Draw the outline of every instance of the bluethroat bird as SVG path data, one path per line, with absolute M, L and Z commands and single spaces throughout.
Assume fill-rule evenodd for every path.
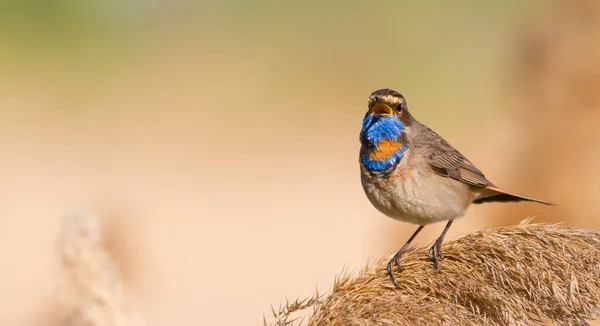
M 444 237 L 455 219 L 463 216 L 470 205 L 491 202 L 511 202 L 528 201 L 551 205 L 551 203 L 506 191 L 495 186 L 470 161 L 435 132 L 419 122 L 409 113 L 405 99 L 400 93 L 390 89 L 380 89 L 372 93 L 368 99 L 368 111 L 364 118 L 360 135 L 361 148 L 359 156 L 362 186 L 369 200 L 380 212 L 394 219 L 420 225 L 415 232 L 387 264 L 387 271 L 395 286 L 400 287 L 394 275 L 394 263 L 401 272 L 400 259 L 412 241 L 425 226 L 439 221 L 448 221 L 443 231 L 430 249 L 428 257 L 433 261 L 435 269 L 439 269 L 439 259 L 443 258 L 441 247 Z

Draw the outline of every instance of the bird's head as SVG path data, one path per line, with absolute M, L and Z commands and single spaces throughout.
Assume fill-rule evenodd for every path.
M 387 140 L 394 141 L 398 140 L 405 128 L 411 125 L 413 119 L 407 109 L 407 105 L 405 99 L 399 92 L 389 89 L 379 89 L 370 94 L 368 101 L 368 110 L 363 121 L 361 135 L 361 141 L 369 143 L 376 146 L 383 140 Z
M 408 112 L 406 101 L 402 95 L 398 92 L 390 89 L 379 89 L 370 94 L 368 101 L 368 110 L 367 115 L 386 117 L 394 117 L 406 124 L 410 124 L 412 118 Z

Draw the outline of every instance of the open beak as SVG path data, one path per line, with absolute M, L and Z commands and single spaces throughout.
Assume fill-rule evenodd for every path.
M 370 111 L 371 115 L 391 116 L 393 113 L 393 111 L 391 107 L 385 104 L 380 102 L 376 102 L 373 106 Z

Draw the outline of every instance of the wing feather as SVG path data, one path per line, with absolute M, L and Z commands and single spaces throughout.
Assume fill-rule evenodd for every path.
M 429 143 L 429 163 L 432 169 L 439 175 L 457 180 L 469 185 L 480 187 L 494 186 L 491 182 L 487 180 L 484 174 L 478 169 L 463 155 L 451 145 L 433 131 L 431 131 L 433 138 Z

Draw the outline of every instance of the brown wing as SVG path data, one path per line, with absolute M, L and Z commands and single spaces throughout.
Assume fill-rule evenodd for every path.
M 427 159 L 430 166 L 435 173 L 442 176 L 451 178 L 472 186 L 485 188 L 488 191 L 472 203 L 478 204 L 486 202 L 509 202 L 528 201 L 541 203 L 547 205 L 554 205 L 552 203 L 529 197 L 506 191 L 497 187 L 487 180 L 483 173 L 478 169 L 464 156 L 436 133 L 423 125 L 423 130 L 420 135 L 421 141 L 418 146 Z
M 465 157 L 448 143 L 436 134 L 437 141 L 433 142 L 430 150 L 429 159 L 429 164 L 436 173 L 442 176 L 449 177 L 473 186 L 483 187 L 492 186 L 494 185 L 488 180 L 487 180 L 483 173 L 479 170 Z

